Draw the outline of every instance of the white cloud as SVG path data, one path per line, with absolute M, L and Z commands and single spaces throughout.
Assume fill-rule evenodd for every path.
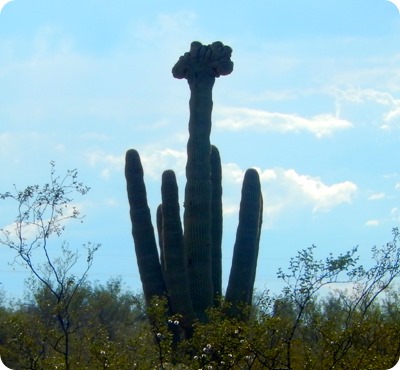
M 168 35 L 178 35 L 185 31 L 187 32 L 193 25 L 197 17 L 193 11 L 179 11 L 175 13 L 164 13 L 158 14 L 155 20 L 151 22 L 140 22 L 135 25 L 133 33 L 137 38 L 149 41 L 155 39 L 164 38 Z
M 374 227 L 379 226 L 380 222 L 377 220 L 369 220 L 364 224 L 369 227 Z
M 240 168 L 240 166 L 235 163 L 223 163 L 222 166 L 222 176 L 223 182 L 232 183 L 241 183 L 243 180 L 245 172 L 244 170 Z
M 385 196 L 385 194 L 381 192 L 379 193 L 375 193 L 369 196 L 368 199 L 369 200 L 379 200 L 384 198 Z
M 396 207 L 395 207 L 391 209 L 391 216 L 393 221 L 400 222 L 400 209 Z
M 375 89 L 349 89 L 343 90 L 335 87 L 335 88 L 328 89 L 328 92 L 336 98 L 337 111 L 341 112 L 343 104 L 346 102 L 351 103 L 353 111 L 355 104 L 369 104 L 367 108 L 369 115 L 373 115 L 377 114 L 379 120 L 383 122 L 380 126 L 381 129 L 390 130 L 395 122 L 393 122 L 400 118 L 400 99 L 397 99 L 387 92 L 383 92 Z
M 43 236 L 43 228 L 48 227 L 49 223 L 55 221 L 54 217 L 58 217 L 58 221 L 57 226 L 64 227 L 75 218 L 75 212 L 77 211 L 79 215 L 83 214 L 84 205 L 81 203 L 72 203 L 62 207 L 63 215 L 49 217 L 51 212 L 45 212 L 45 208 L 42 208 L 43 213 L 41 217 L 42 221 L 33 219 L 32 217 L 26 222 L 19 223 L 15 222 L 12 223 L 0 228 L 0 233 L 5 235 L 11 241 L 18 245 L 22 240 L 24 243 L 28 244 L 39 237 L 39 243 Z M 56 231 L 52 230 L 53 236 Z M 34 245 L 37 245 L 36 241 Z
M 244 176 L 246 171 L 241 168 L 235 163 L 222 163 L 222 169 L 223 181 L 227 183 L 233 183 L 240 184 L 243 182 Z M 262 170 L 261 168 L 254 167 L 258 171 L 260 178 L 260 182 L 274 181 L 277 177 L 276 170 L 271 169 Z
M 140 155 L 145 174 L 156 180 L 160 180 L 162 174 L 165 170 L 172 169 L 177 176 L 182 176 L 185 174 L 186 158 L 187 158 L 186 151 L 181 151 L 173 149 L 168 148 L 163 150 L 157 150 L 153 151 L 145 150 Z
M 272 169 L 268 169 L 264 170 L 258 169 L 258 170 L 260 177 L 260 181 L 263 182 L 273 181 L 277 179 L 277 175 L 276 171 Z
M 295 169 L 288 169 L 276 168 L 274 169 L 257 169 L 260 175 L 261 184 L 265 199 L 264 214 L 265 224 L 270 225 L 274 222 L 270 221 L 279 215 L 290 209 L 311 208 L 312 212 L 330 211 L 333 208 L 342 204 L 350 204 L 357 191 L 357 185 L 350 181 L 345 181 L 332 184 L 326 184 L 320 178 L 307 175 L 299 174 Z M 245 171 L 240 168 L 240 166 L 234 163 L 223 164 L 224 195 L 227 197 L 229 210 L 225 212 L 227 216 L 232 214 L 239 209 L 229 205 L 239 203 L 239 199 L 237 199 L 239 193 L 238 188 L 241 187 Z M 227 184 L 236 185 L 236 201 L 233 200 L 232 191 L 228 188 Z
M 239 204 L 228 203 L 227 201 L 226 205 L 224 202 L 223 207 L 223 215 L 226 216 L 235 215 L 239 213 Z
M 14 243 L 21 243 L 20 234 L 23 242 L 35 239 L 38 234 L 38 227 L 31 223 L 26 223 L 18 224 L 14 222 L 5 226 L 0 229 L 0 232 L 8 239 Z M 6 239 L 1 238 L 5 241 Z
M 168 169 L 174 170 L 177 176 L 183 176 L 185 172 L 186 158 L 186 152 L 168 148 L 161 150 L 154 150 L 149 148 L 145 148 L 139 151 L 139 153 L 145 176 L 149 177 L 153 179 L 159 181 L 163 172 Z M 86 153 L 86 159 L 89 165 L 93 167 L 101 166 L 100 176 L 105 179 L 109 178 L 114 171 L 122 172 L 125 165 L 125 155 L 120 155 L 108 154 L 101 151 L 92 151 Z
M 370 101 L 374 102 L 381 105 L 391 106 L 397 104 L 400 100 L 397 100 L 390 94 L 386 92 L 382 92 L 374 89 L 340 89 L 336 87 L 328 89 L 329 91 L 337 100 L 342 101 L 348 101 L 354 103 L 364 103 Z
M 97 166 L 98 164 L 102 164 L 111 165 L 115 167 L 119 167 L 123 166 L 124 162 L 124 157 L 122 156 L 116 156 L 112 154 L 107 154 L 101 151 L 92 151 L 86 153 L 86 158 L 89 165 L 93 166 Z
M 139 150 L 140 159 L 144 170 L 144 175 L 152 180 L 160 181 L 162 173 L 166 170 L 171 169 L 174 171 L 177 177 L 185 175 L 186 159 L 186 151 L 167 148 L 163 150 L 154 149 L 152 145 Z M 123 172 L 125 164 L 125 153 L 122 155 L 116 155 L 99 151 L 90 151 L 86 153 L 86 162 L 92 167 L 100 167 L 100 178 L 109 179 L 114 172 Z
M 339 130 L 347 129 L 353 127 L 350 122 L 335 116 L 328 114 L 324 114 L 316 115 L 310 118 L 305 118 L 295 114 L 280 113 L 246 108 L 223 107 L 216 110 L 216 127 L 223 129 L 235 131 L 252 128 L 270 131 L 275 131 L 283 133 L 295 133 L 303 131 L 307 131 L 319 138 L 330 135 Z
M 386 114 L 385 113 L 384 120 L 385 122 L 389 122 L 394 120 L 398 118 L 399 118 L 400 114 L 400 107 L 397 107 L 391 110 Z
M 86 162 L 92 167 L 96 167 L 100 166 L 101 168 L 100 173 L 100 177 L 104 179 L 109 179 L 113 171 L 122 172 L 124 167 L 124 162 L 125 160 L 123 155 L 118 156 L 111 154 L 107 154 L 101 151 L 90 151 L 86 153 Z
M 312 176 L 298 174 L 294 169 L 284 170 L 282 180 L 287 183 L 290 187 L 295 189 L 313 204 L 313 212 L 330 210 L 332 208 L 343 203 L 351 203 L 352 198 L 358 188 L 354 183 L 347 181 L 331 185 L 327 185 L 321 181 L 318 177 L 310 177 Z

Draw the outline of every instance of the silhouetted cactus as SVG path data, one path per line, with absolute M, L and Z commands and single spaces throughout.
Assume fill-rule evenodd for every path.
M 163 295 L 166 291 L 158 254 L 154 231 L 151 220 L 150 210 L 147 203 L 147 196 L 143 178 L 144 174 L 139 155 L 136 150 L 131 149 L 126 154 L 126 158 L 125 175 L 127 183 L 127 190 L 130 207 L 130 214 L 132 225 L 132 232 L 139 271 L 143 287 L 146 302 L 150 301 L 152 297 Z
M 232 263 L 226 295 L 226 300 L 232 303 L 231 313 L 235 314 L 239 314 L 238 304 L 242 303 L 251 304 L 257 263 L 260 235 L 261 231 L 263 203 L 261 193 L 259 176 L 256 170 L 250 169 L 246 171 L 243 185 L 239 216 L 239 225 L 237 231 Z
M 191 92 L 190 101 L 189 138 L 187 146 L 186 184 L 184 206 L 184 231 L 181 225 L 177 186 L 175 175 L 171 170 L 165 171 L 162 177 L 162 202 L 157 211 L 157 223 L 160 251 L 160 258 L 157 252 L 155 238 L 143 180 L 143 171 L 138 153 L 132 149 L 127 152 L 125 172 L 132 225 L 132 231 L 140 274 L 147 304 L 156 295 L 167 294 L 171 311 L 182 315 L 189 323 L 194 319 L 206 320 L 205 310 L 218 302 L 218 298 L 222 293 L 222 254 L 221 250 L 222 230 L 222 209 L 221 162 L 218 149 L 210 144 L 212 101 L 212 90 L 215 78 L 232 72 L 231 48 L 218 41 L 206 46 L 198 42 L 193 42 L 189 51 L 183 55 L 172 69 L 173 77 L 187 79 Z M 232 313 L 237 314 L 236 308 L 240 302 L 251 304 L 256 269 L 262 217 L 262 197 L 258 173 L 254 170 L 247 170 L 243 184 L 239 220 L 231 272 L 226 297 L 233 305 Z

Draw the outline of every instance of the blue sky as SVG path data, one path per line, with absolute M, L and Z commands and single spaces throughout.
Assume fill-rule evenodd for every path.
M 101 243 L 89 276 L 91 280 L 104 281 L 119 274 L 129 288 L 139 291 L 141 287 L 134 252 L 123 171 L 125 151 L 130 148 L 136 148 L 142 156 L 150 205 L 154 212 L 160 200 L 160 178 L 163 170 L 171 168 L 177 172 L 183 201 L 189 90 L 187 82 L 172 78 L 171 68 L 194 40 L 209 43 L 219 40 L 233 48 L 233 74 L 218 79 L 215 84 L 212 141 L 220 150 L 223 163 L 224 207 L 225 211 L 223 250 L 224 286 L 227 282 L 237 222 L 242 177 L 246 168 L 255 167 L 260 170 L 264 200 L 264 221 L 256 283 L 258 289 L 280 289 L 275 275 L 279 267 L 285 268 L 298 250 L 315 244 L 320 257 L 347 251 L 358 244 L 362 262 L 368 266 L 371 247 L 390 241 L 392 228 L 400 225 L 400 173 L 398 162 L 400 135 L 400 14 L 394 5 L 386 0 L 263 1 L 148 1 L 144 4 L 132 1 L 83 0 L 78 1 L 14 0 L 3 7 L 0 18 L 0 192 L 10 190 L 14 183 L 19 187 L 47 181 L 51 162 L 55 161 L 58 173 L 77 167 L 80 177 L 92 190 L 84 197 L 75 200 L 86 217 L 85 224 L 70 224 L 64 236 L 74 249 L 89 241 Z M 0 278 L 5 290 L 20 295 L 27 272 L 22 268 L 8 266 L 13 254 L 3 248 L 0 252 Z M 15 210 L 1 203 L 0 228 L 13 222 Z M 54 239 L 52 249 L 59 250 L 59 241 Z

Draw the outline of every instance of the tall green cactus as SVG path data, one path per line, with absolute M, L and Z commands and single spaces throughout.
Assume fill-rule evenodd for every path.
M 155 296 L 160 296 L 164 294 L 166 290 L 161 268 L 159 261 L 153 226 L 152 227 L 150 210 L 147 203 L 147 196 L 143 178 L 144 174 L 139 155 L 136 150 L 131 149 L 126 154 L 126 158 L 125 175 L 127 183 L 127 190 L 130 207 L 130 216 L 132 224 L 132 232 L 139 271 L 143 287 L 146 302 L 150 302 L 151 298 Z
M 260 186 L 259 176 L 256 170 L 250 169 L 246 171 L 243 184 L 242 195 L 239 214 L 239 222 L 234 249 L 233 258 L 226 295 L 226 299 L 234 304 L 231 309 L 231 313 L 239 314 L 239 306 L 240 302 L 251 304 L 255 277 L 261 228 L 263 203 Z
M 169 300 L 170 309 L 185 318 L 188 323 L 195 319 L 206 320 L 205 312 L 207 308 L 215 304 L 222 293 L 222 207 L 221 162 L 218 149 L 210 144 L 212 102 L 212 90 L 215 78 L 232 73 L 231 48 L 219 42 L 204 46 L 199 42 L 192 42 L 190 51 L 182 55 L 172 70 L 174 77 L 180 79 L 184 78 L 188 81 L 191 93 L 189 104 L 190 111 L 186 174 L 187 182 L 185 190 L 183 229 L 180 219 L 178 192 L 175 175 L 171 170 L 165 171 L 162 177 L 162 202 L 157 211 L 157 224 L 160 252 L 158 256 L 143 179 L 143 171 L 138 153 L 132 149 L 127 152 L 125 172 L 132 225 L 132 231 L 140 274 L 147 304 L 156 295 L 166 294 Z M 240 302 L 251 304 L 256 269 L 262 219 L 262 198 L 259 176 L 255 170 L 247 170 L 243 184 L 239 220 L 231 272 L 226 297 L 236 308 Z

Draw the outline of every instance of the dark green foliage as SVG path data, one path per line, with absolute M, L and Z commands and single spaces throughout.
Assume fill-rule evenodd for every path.
M 310 303 L 297 323 L 298 309 L 293 301 L 269 296 L 256 296 L 257 304 L 248 320 L 244 322 L 226 314 L 230 304 L 223 300 L 220 307 L 207 309 L 207 323 L 195 322 L 192 337 L 175 344 L 170 327 L 181 328 L 180 317 L 169 316 L 168 303 L 165 298 L 154 298 L 146 310 L 152 326 L 142 313 L 141 299 L 121 290 L 120 281 L 110 281 L 105 286 L 88 284 L 79 290 L 73 310 L 73 317 L 80 320 L 81 325 L 71 336 L 69 360 L 71 370 L 86 370 L 113 369 L 117 370 L 146 369 L 294 369 L 326 370 L 335 368 L 353 370 L 363 369 L 382 370 L 392 368 L 400 358 L 400 329 L 399 325 L 400 305 L 398 290 L 390 290 L 364 312 L 360 309 L 351 310 L 341 296 L 333 293 Z M 12 369 L 48 369 L 63 368 L 61 355 L 56 351 L 54 345 L 60 332 L 48 316 L 54 308 L 46 292 L 37 291 L 35 301 L 25 301 L 13 304 L 13 309 L 4 307 L 0 311 L 0 355 L 4 363 Z M 288 352 L 287 345 L 294 327 L 297 327 Z M 275 308 L 283 303 L 285 308 L 278 313 Z
M 391 368 L 398 362 L 400 355 L 400 301 L 399 286 L 391 283 L 399 274 L 400 249 L 397 244 L 400 236 L 395 228 L 393 242 L 373 250 L 374 265 L 368 271 L 359 265 L 353 251 L 319 260 L 314 257 L 314 247 L 302 250 L 291 260 L 287 272 L 280 271 L 279 275 L 286 285 L 280 295 L 272 295 L 267 291 L 255 294 L 254 306 L 242 305 L 247 321 L 229 314 L 232 303 L 221 298 L 218 305 L 207 309 L 207 322 L 194 321 L 191 337 L 177 342 L 173 336 L 185 328 L 180 315 L 171 315 L 168 299 L 164 297 L 154 297 L 145 310 L 142 298 L 124 290 L 120 279 L 111 280 L 105 285 L 85 283 L 78 287 L 70 304 L 69 315 L 72 330 L 69 336 L 68 366 L 69 370 L 195 369 L 230 369 L 257 370 L 298 369 L 321 370 L 336 369 L 357 370 L 361 369 L 382 370 Z M 65 337 L 57 320 L 58 303 L 47 287 L 40 283 L 28 286 L 30 295 L 20 302 L 0 301 L 0 357 L 10 369 L 67 369 L 59 343 Z M 334 281 L 336 289 L 321 291 Z M 352 290 L 344 290 L 352 282 Z
M 172 70 L 174 77 L 187 79 L 191 93 L 190 100 L 189 137 L 187 145 L 186 183 L 184 204 L 183 231 L 179 216 L 178 191 L 175 176 L 172 171 L 164 172 L 162 182 L 162 203 L 157 212 L 157 223 L 160 251 L 160 260 L 157 252 L 153 228 L 147 203 L 145 186 L 143 182 L 143 172 L 138 153 L 133 150 L 128 151 L 126 158 L 126 175 L 128 195 L 131 209 L 132 228 L 139 268 L 147 303 L 153 297 L 167 294 L 172 313 L 182 314 L 189 323 L 194 319 L 206 320 L 206 310 L 216 304 L 222 293 L 222 253 L 221 249 L 222 233 L 222 178 L 221 161 L 218 149 L 210 144 L 212 106 L 212 90 L 215 78 L 232 72 L 231 49 L 219 42 L 205 46 L 198 42 L 192 42 L 190 51 L 182 56 Z M 241 303 L 251 304 L 256 268 L 262 218 L 262 199 L 259 178 L 255 170 L 248 170 L 243 186 L 240 217 L 234 258 L 232 268 L 232 282 L 228 288 L 230 298 L 234 308 Z M 159 279 L 163 274 L 163 282 Z
M 10 323 L 20 329 L 17 342 L 21 341 L 21 348 L 27 348 L 22 351 L 25 359 L 30 369 L 35 368 L 42 359 L 46 358 L 42 366 L 47 368 L 47 353 L 52 350 L 57 354 L 57 359 L 66 370 L 71 369 L 71 337 L 80 330 L 81 322 L 84 318 L 75 316 L 76 310 L 76 305 L 81 305 L 83 299 L 78 295 L 85 284 L 88 272 L 92 265 L 94 256 L 100 245 L 89 243 L 82 246 L 87 250 L 86 265 L 81 274 L 76 274 L 79 256 L 78 252 L 71 249 L 66 242 L 62 243 L 58 256 L 54 257 L 54 248 L 50 248 L 50 242 L 56 240 L 54 236 L 60 237 L 64 230 L 66 220 L 82 220 L 79 210 L 73 206 L 73 194 L 84 195 L 90 189 L 77 180 L 78 170 L 70 170 L 63 176 L 56 175 L 54 162 L 51 162 L 50 182 L 42 186 L 37 185 L 29 186 L 20 192 L 14 185 L 14 192 L 8 192 L 0 195 L 0 199 L 16 202 L 17 214 L 13 228 L 0 229 L 0 245 L 9 247 L 15 254 L 14 263 L 19 263 L 31 272 L 30 286 L 33 296 L 33 300 L 42 302 L 39 308 L 42 316 L 46 318 L 47 325 L 42 327 L 43 323 L 36 319 L 35 312 L 28 309 L 28 316 L 32 315 L 30 324 L 25 318 L 22 322 L 18 318 Z M 24 328 L 29 324 L 33 328 Z
M 120 279 L 112 279 L 104 285 L 94 284 L 81 285 L 77 290 L 71 303 L 69 318 L 71 322 L 71 330 L 68 338 L 69 342 L 68 361 L 64 362 L 63 343 L 65 337 L 62 328 L 57 321 L 57 312 L 59 308 L 48 289 L 42 285 L 36 287 L 30 286 L 31 297 L 21 302 L 13 302 L 12 308 L 5 309 L 0 316 L 0 331 L 1 335 L 0 354 L 4 363 L 12 369 L 64 369 L 68 368 L 72 370 L 93 369 L 130 369 L 135 358 L 139 357 L 138 351 L 131 346 L 132 334 L 142 332 L 147 325 L 147 321 L 140 308 L 140 299 L 124 291 Z

